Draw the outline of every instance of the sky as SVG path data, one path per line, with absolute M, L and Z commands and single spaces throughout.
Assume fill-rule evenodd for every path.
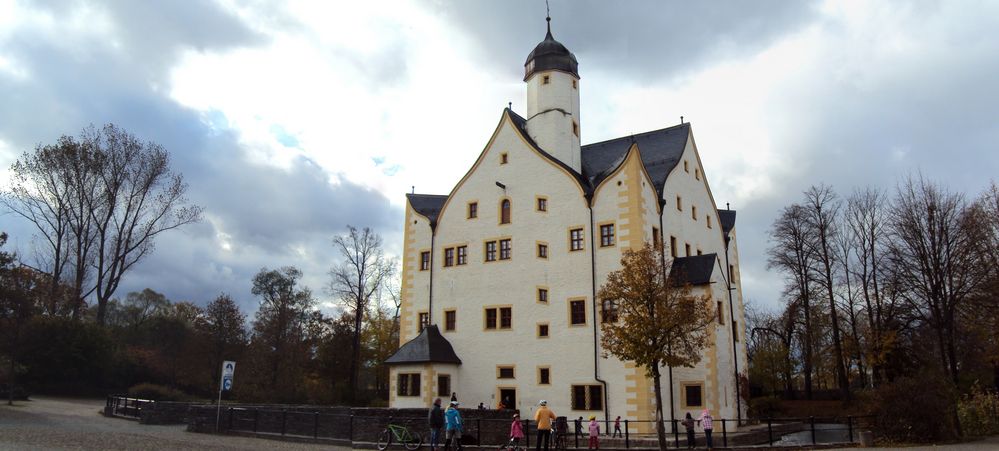
M 9 166 L 23 153 L 94 124 L 113 123 L 170 151 L 172 167 L 185 176 L 189 201 L 205 207 L 204 221 L 158 236 L 155 252 L 126 275 L 117 296 L 149 287 L 174 300 L 204 304 L 225 291 L 250 312 L 257 308 L 250 281 L 260 269 L 293 265 L 303 270 L 303 282 L 328 310 L 334 306 L 325 289 L 330 268 L 339 260 L 331 241 L 349 225 L 371 228 L 382 237 L 387 254 L 401 254 L 405 192 L 447 194 L 481 152 L 509 101 L 521 115 L 525 110 L 524 59 L 545 34 L 545 4 L 540 1 L 368 1 L 360 2 L 221 0 L 162 1 L 0 1 L 0 187 L 9 185 Z M 731 1 L 696 2 L 658 1 L 609 2 L 552 0 L 552 32 L 579 59 L 582 140 L 583 144 L 690 122 L 714 199 L 736 210 L 744 297 L 755 305 L 778 306 L 782 276 L 766 269 L 767 230 L 782 207 L 799 200 L 807 187 L 825 182 L 844 195 L 867 184 L 892 190 L 900 176 L 917 173 L 974 197 L 999 173 L 999 2 Z M 0 228 L 11 235 L 8 245 L 30 261 L 35 232 L 15 215 L 0 213 Z

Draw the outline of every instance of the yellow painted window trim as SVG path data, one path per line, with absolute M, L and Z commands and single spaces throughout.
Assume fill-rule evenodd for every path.
M 482 329 L 485 332 L 489 332 L 508 331 L 513 330 L 513 325 L 512 310 L 513 304 L 505 304 L 503 305 L 489 305 L 483 306 Z M 506 328 L 501 327 L 501 308 L 511 308 L 511 323 L 510 327 Z M 486 311 L 492 309 L 496 309 L 496 328 L 487 328 L 487 315 Z
M 515 364 L 496 364 L 496 379 L 516 379 L 516 373 L 517 373 Z M 507 378 L 500 378 L 500 370 L 508 368 L 513 372 L 513 377 Z
M 433 262 L 432 256 L 432 252 L 430 248 L 419 249 L 417 256 L 417 267 L 419 271 L 427 271 L 431 269 Z M 429 259 L 426 270 L 423 267 L 423 257 L 424 253 L 428 253 Z
M 443 310 L 443 326 L 444 326 L 442 331 L 448 333 L 457 331 L 457 308 L 449 308 Z M 449 312 L 453 312 L 455 316 L 455 325 L 454 329 L 447 329 L 447 315 Z
M 478 205 L 479 203 L 477 199 L 471 200 L 466 203 L 466 220 L 478 219 Z M 471 207 L 474 203 L 476 211 L 475 216 L 471 216 Z
M 605 221 L 597 224 L 596 228 L 597 226 L 599 244 L 598 248 L 610 248 L 615 247 L 618 241 L 618 230 L 615 221 Z M 603 227 L 607 225 L 612 226 L 613 236 L 612 238 L 613 240 L 611 244 L 605 245 L 603 243 Z
M 583 327 L 587 326 L 589 320 L 588 318 L 586 304 L 587 299 L 585 297 L 569 298 L 566 303 L 568 316 L 567 317 L 567 323 L 569 327 Z M 583 323 L 574 324 L 572 321 L 572 303 L 577 301 L 583 302 L 583 311 L 584 319 Z M 550 293 L 549 296 L 550 299 Z
M 549 305 L 551 300 L 551 291 L 548 286 L 538 285 L 535 290 L 535 298 L 537 304 Z M 540 290 L 545 290 L 546 292 L 547 300 L 543 301 L 540 298 Z
M 704 389 L 704 383 L 697 381 L 681 381 L 680 385 L 681 385 L 680 395 L 681 399 L 681 409 L 688 409 L 703 408 L 705 404 L 706 393 Z M 689 386 L 699 386 L 701 390 L 701 404 L 693 406 L 688 406 L 687 401 L 687 397 L 686 388 Z
M 586 248 L 586 230 L 584 225 L 575 225 L 567 227 L 567 248 L 569 252 L 573 252 L 584 251 Z M 582 246 L 578 249 L 573 249 L 572 244 L 572 232 L 577 229 L 579 229 L 583 232 L 581 233 L 582 241 Z
M 512 224 L 513 213 L 512 200 L 509 196 L 502 196 L 497 204 L 497 225 L 504 226 Z M 503 201 L 509 201 L 510 209 L 510 215 L 509 217 L 510 221 L 506 223 L 502 222 L 503 218 Z
M 552 385 L 552 374 L 550 365 L 544 365 L 542 366 L 538 366 L 536 372 L 536 385 L 543 385 L 548 386 Z M 543 384 L 541 376 L 542 370 L 548 370 L 548 382 Z
M 429 327 L 429 318 L 430 318 L 428 310 L 418 310 L 416 313 L 416 323 L 417 329 L 420 333 L 423 330 L 420 330 L 421 324 L 421 316 L 423 315 L 427 315 L 428 320 L 428 324 L 427 324 Z
M 536 195 L 535 198 L 535 211 L 542 213 L 547 213 L 549 209 L 550 205 L 548 196 Z M 539 201 L 545 200 L 545 209 L 543 210 L 540 209 Z
M 537 323 L 536 328 L 536 338 L 543 339 L 547 339 L 551 337 L 551 328 L 550 323 L 546 322 L 542 323 Z M 540 331 L 541 327 L 542 326 L 547 326 L 548 330 L 548 334 L 546 335 L 541 335 Z
M 535 251 L 536 258 L 540 260 L 548 260 L 551 254 L 551 248 L 547 242 L 543 241 L 536 241 Z M 541 256 L 541 250 L 540 246 L 545 246 L 545 256 Z

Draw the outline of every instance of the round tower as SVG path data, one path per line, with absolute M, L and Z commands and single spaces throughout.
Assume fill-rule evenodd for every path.
M 548 30 L 544 40 L 537 45 L 529 55 L 525 63 L 525 75 L 524 80 L 527 84 L 527 132 L 539 147 L 575 170 L 581 173 L 579 98 L 579 84 L 578 63 L 575 57 L 565 46 L 554 39 L 550 27 L 550 17 L 548 17 Z

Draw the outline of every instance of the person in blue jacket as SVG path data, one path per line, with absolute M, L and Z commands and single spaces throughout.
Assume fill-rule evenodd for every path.
M 461 416 L 457 406 L 460 404 L 456 401 L 451 401 L 450 404 L 444 414 L 446 426 L 446 440 L 445 449 L 451 449 L 449 445 L 454 444 L 454 449 L 461 450 L 463 449 L 461 445 L 461 438 L 463 426 Z

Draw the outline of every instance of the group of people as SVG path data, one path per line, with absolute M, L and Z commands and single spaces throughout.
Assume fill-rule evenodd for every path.
M 458 451 L 462 450 L 460 439 L 463 428 L 462 419 L 458 408 L 459 402 L 453 397 L 447 408 L 442 410 L 440 397 L 436 399 L 428 414 L 428 420 L 431 431 L 430 451 L 438 451 L 442 431 L 445 432 L 445 443 L 454 443 Z M 537 427 L 536 451 L 550 451 L 550 440 L 556 415 L 547 405 L 547 400 L 541 400 L 534 416 Z M 694 419 L 689 411 L 680 423 L 685 427 L 687 435 L 687 444 L 689 448 L 695 448 L 695 424 L 701 426 L 705 434 L 706 448 L 712 449 L 713 418 L 708 409 L 704 409 L 698 418 Z M 510 427 L 510 434 L 511 445 L 517 445 L 525 438 L 524 427 L 519 414 L 514 413 Z M 594 416 L 590 415 L 588 427 L 589 449 L 599 449 L 600 425 Z M 614 433 L 611 437 L 618 437 L 621 432 L 619 415 L 614 422 Z M 582 436 L 582 416 L 575 420 L 575 433 Z

